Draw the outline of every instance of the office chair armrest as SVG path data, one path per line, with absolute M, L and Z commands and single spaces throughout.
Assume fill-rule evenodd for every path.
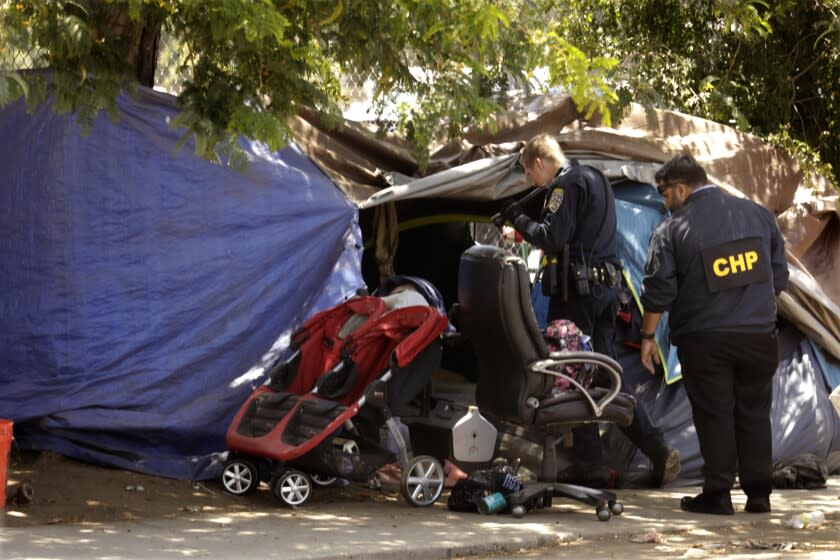
M 622 368 L 615 360 L 606 355 L 595 352 L 583 351 L 573 352 L 554 352 L 550 354 L 549 359 L 539 360 L 529 365 L 529 370 L 565 379 L 582 393 L 589 403 L 596 417 L 601 417 L 606 406 L 610 404 L 620 391 Z M 561 371 L 567 365 L 574 365 L 576 364 L 593 364 L 607 372 L 610 377 L 610 384 L 605 395 L 596 402 L 587 389 L 576 380 Z

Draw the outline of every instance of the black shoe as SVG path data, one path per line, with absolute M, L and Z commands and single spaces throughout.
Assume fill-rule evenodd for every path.
M 751 513 L 771 513 L 771 508 L 769 496 L 763 496 L 761 497 L 748 497 L 745 507 L 745 511 Z
M 701 493 L 694 497 L 684 496 L 681 500 L 680 505 L 681 509 L 688 512 L 721 515 L 734 515 L 734 511 L 729 493 Z

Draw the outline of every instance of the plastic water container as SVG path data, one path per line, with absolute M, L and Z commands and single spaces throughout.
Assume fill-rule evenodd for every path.
M 487 419 L 482 416 L 476 406 L 470 406 L 466 414 L 456 422 L 452 429 L 453 455 L 457 461 L 468 462 L 489 462 L 493 457 L 496 445 L 497 429 Z

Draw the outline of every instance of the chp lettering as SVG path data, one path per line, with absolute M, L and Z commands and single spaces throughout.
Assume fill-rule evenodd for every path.
M 712 293 L 733 288 L 769 281 L 771 274 L 768 260 L 762 256 L 760 238 L 746 238 L 714 246 L 706 249 L 701 252 L 707 284 Z
M 754 266 L 759 260 L 759 255 L 757 251 L 749 251 L 741 253 L 737 253 L 726 258 L 718 258 L 713 261 L 712 268 L 715 275 L 719 277 L 724 277 L 730 274 L 736 274 L 752 270 Z

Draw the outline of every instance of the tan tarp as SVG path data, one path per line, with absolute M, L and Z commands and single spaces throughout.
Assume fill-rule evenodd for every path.
M 834 356 L 840 358 L 840 223 L 837 194 L 823 177 L 806 179 L 797 164 L 790 157 L 756 137 L 718 123 L 670 111 L 646 110 L 637 106 L 613 129 L 582 124 L 569 98 L 544 96 L 529 101 L 500 116 L 496 132 L 467 134 L 462 141 L 446 145 L 434 153 L 426 172 L 421 174 L 408 146 L 394 138 L 378 138 L 362 124 L 350 123 L 333 132 L 312 114 L 303 114 L 294 123 L 298 145 L 363 209 L 407 197 L 434 197 L 501 199 L 529 187 L 516 161 L 523 142 L 539 132 L 555 133 L 564 149 L 585 161 L 606 167 L 608 175 L 622 174 L 638 180 L 651 180 L 656 167 L 678 152 L 690 152 L 703 164 L 713 181 L 760 203 L 776 214 L 785 239 L 793 271 L 791 286 L 779 300 L 780 311 Z M 394 242 L 380 228 L 376 238 L 394 249 Z

